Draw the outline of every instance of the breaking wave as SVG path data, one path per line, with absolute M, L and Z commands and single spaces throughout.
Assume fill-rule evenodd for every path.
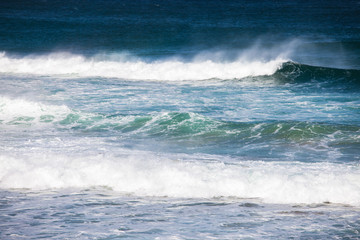
M 5 73 L 27 74 L 48 75 L 65 75 L 85 77 L 110 77 L 137 80 L 202 80 L 215 78 L 220 79 L 228 79 L 241 78 L 249 76 L 269 75 L 273 74 L 284 60 L 280 57 L 272 60 L 266 61 L 249 60 L 242 58 L 229 62 L 224 62 L 200 59 L 189 61 L 185 61 L 177 59 L 171 59 L 147 61 L 143 59 L 137 59 L 134 57 L 120 56 L 115 59 L 111 58 L 107 59 L 96 57 L 97 56 L 88 58 L 81 55 L 77 55 L 65 53 L 56 53 L 47 55 L 18 57 L 10 57 L 3 53 L 0 56 L 0 72 Z
M 211 56 L 207 57 L 197 57 L 190 61 L 172 58 L 160 60 L 149 60 L 141 59 L 125 54 L 114 57 L 110 55 L 105 57 L 98 56 L 90 57 L 66 53 L 56 53 L 45 55 L 31 55 L 23 57 L 11 57 L 3 53 L 0 56 L 0 73 L 17 74 L 53 75 L 65 77 L 96 77 L 117 78 L 135 80 L 168 81 L 197 80 L 217 79 L 224 80 L 242 79 L 242 82 L 247 81 L 251 83 L 259 82 L 265 84 L 269 81 L 280 84 L 288 83 L 292 84 L 307 83 L 319 83 L 327 87 L 338 86 L 351 89 L 355 86 L 357 90 L 360 86 L 360 70 L 350 69 L 341 69 L 317 66 L 313 66 L 290 61 L 285 58 L 280 56 L 266 61 L 252 58 L 240 57 L 232 61 L 216 60 L 212 60 Z
M 121 193 L 142 196 L 150 196 L 192 198 L 234 197 L 241 198 L 259 198 L 262 202 L 275 203 L 306 203 L 306 204 L 327 202 L 345 204 L 360 205 L 360 170 L 359 165 L 347 165 L 328 163 L 267 162 L 253 161 L 236 164 L 228 164 L 221 162 L 191 161 L 185 161 L 156 156 L 150 153 L 145 153 L 127 157 L 105 156 L 93 156 L 73 157 L 69 156 L 40 154 L 17 157 L 0 155 L 0 189 L 17 189 L 22 188 L 39 190 L 63 188 L 87 188 L 105 186 Z

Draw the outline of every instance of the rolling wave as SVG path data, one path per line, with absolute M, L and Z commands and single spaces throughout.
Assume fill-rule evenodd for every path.
M 360 127 L 355 125 L 335 124 L 311 122 L 291 121 L 240 122 L 226 121 L 205 116 L 197 113 L 187 112 L 170 112 L 156 113 L 145 115 L 125 115 L 117 114 L 113 115 L 96 113 L 88 113 L 70 109 L 66 106 L 51 105 L 20 99 L 13 99 L 2 97 L 0 99 L 0 126 L 7 127 L 15 127 L 20 126 L 20 130 L 25 126 L 36 129 L 43 127 L 51 127 L 56 129 L 73 130 L 98 133 L 101 132 L 116 132 L 130 136 L 138 136 L 156 138 L 164 138 L 167 140 L 185 140 L 192 141 L 197 144 L 215 142 L 221 143 L 232 142 L 253 141 L 260 140 L 265 142 L 270 141 L 274 141 L 313 142 L 327 139 L 355 144 L 360 144 Z
M 92 58 L 87 58 L 81 55 L 77 55 L 64 53 L 59 53 L 40 56 L 10 57 L 3 53 L 0 56 L 0 73 L 28 74 L 47 75 L 61 75 L 87 77 L 110 77 L 137 80 L 165 80 L 169 81 L 184 80 L 201 80 L 217 78 L 218 79 L 228 79 L 241 78 L 249 76 L 269 75 L 273 74 L 284 60 L 280 58 L 268 61 L 251 61 L 241 58 L 231 62 L 221 62 L 210 60 L 194 60 L 189 62 L 176 59 L 171 59 L 148 61 L 127 56 L 118 55 L 117 60 L 97 58 L 96 56 Z
M 342 69 L 314 66 L 289 61 L 281 57 L 266 61 L 256 60 L 250 60 L 245 57 L 241 57 L 233 61 L 216 61 L 198 57 L 190 61 L 185 61 L 177 59 L 169 59 L 148 61 L 124 54 L 120 54 L 115 57 L 108 56 L 106 57 L 87 57 L 66 53 L 56 53 L 45 55 L 33 55 L 22 57 L 11 57 L 3 53 L 0 56 L 0 73 L 21 74 L 52 75 L 70 77 L 96 77 L 117 78 L 135 80 L 167 81 L 200 80 L 214 79 L 227 80 L 236 79 L 247 82 L 267 84 L 269 80 L 274 84 L 283 84 L 288 83 L 292 84 L 307 83 L 320 83 L 327 86 L 338 86 L 347 88 L 360 87 L 360 70 L 350 69 Z
M 360 70 L 350 69 L 343 69 L 331 68 L 325 67 L 313 66 L 292 62 L 284 62 L 279 69 L 272 75 L 277 81 L 283 83 L 305 83 L 310 82 L 327 83 L 329 86 L 334 85 L 352 86 L 356 86 L 360 87 Z

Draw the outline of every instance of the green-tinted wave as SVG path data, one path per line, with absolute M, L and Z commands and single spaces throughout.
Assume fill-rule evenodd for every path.
M 219 142 L 228 142 L 233 143 L 237 142 L 272 141 L 279 141 L 303 143 L 320 141 L 325 140 L 360 143 L 360 127 L 355 125 L 347 125 L 291 121 L 253 122 L 235 122 L 218 120 L 195 113 L 172 112 L 144 116 L 132 115 L 108 115 L 84 116 L 74 113 L 67 115 L 66 118 L 56 123 L 61 128 L 67 128 L 76 129 L 88 132 L 99 132 L 114 131 L 126 135 L 144 137 L 158 138 L 173 141 L 192 141 L 200 143 Z

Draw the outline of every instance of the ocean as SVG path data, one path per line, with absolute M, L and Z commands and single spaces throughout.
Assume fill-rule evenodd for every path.
M 360 239 L 360 1 L 284 0 L 280 1 L 148 0 L 26 0 L 0 1 L 0 239 Z

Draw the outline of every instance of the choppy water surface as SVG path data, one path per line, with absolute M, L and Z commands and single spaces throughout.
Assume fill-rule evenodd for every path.
M 68 2 L 48 1 L 42 2 L 34 0 L 25 4 L 21 1 L 0 4 L 0 21 L 5 28 L 0 34 L 0 167 L 0 239 L 208 239 L 356 239 L 360 234 L 360 119 L 359 4 L 353 0 L 343 3 L 329 1 L 326 6 L 319 1 L 306 2 L 286 1 L 275 3 L 271 1 L 250 2 L 184 2 L 116 1 Z
M 197 199 L 147 197 L 147 198 L 123 196 L 106 189 L 85 189 L 80 191 L 72 190 L 52 192 L 35 192 L 24 189 L 22 193 L 16 192 L 2 192 L 2 236 L 12 239 L 30 238 L 71 238 L 84 239 L 88 238 L 105 239 L 157 238 L 164 239 L 223 238 L 227 239 L 238 238 L 265 238 L 269 239 L 288 238 L 325 238 L 329 236 L 335 236 L 346 239 L 356 239 L 359 233 L 359 227 L 358 210 L 348 206 L 332 204 L 288 205 L 265 204 L 256 199 L 225 198 Z

